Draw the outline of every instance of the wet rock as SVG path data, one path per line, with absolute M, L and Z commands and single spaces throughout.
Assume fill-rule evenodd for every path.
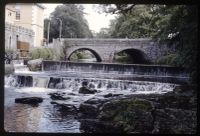
M 84 132 L 85 133 L 122 133 L 123 131 L 120 127 L 116 125 L 111 122 L 100 121 L 96 119 L 84 119 L 80 120 L 80 130 Z
M 194 134 L 196 133 L 197 125 L 197 118 L 196 113 L 195 111 L 178 109 L 172 109 L 166 108 L 168 109 L 156 109 L 155 111 L 154 128 L 152 132 L 153 133 L 171 134 Z
M 157 96 L 156 102 L 160 104 L 160 107 L 157 108 L 174 108 L 181 109 L 192 110 L 196 110 L 197 105 L 196 101 L 195 103 L 196 99 L 195 95 L 191 96 L 186 96 L 181 94 L 181 93 L 170 92 L 159 96 L 158 98 Z
M 95 118 L 99 113 L 98 106 L 96 105 L 84 103 L 82 103 L 79 108 L 79 112 L 81 113 L 80 116 L 80 118 Z
M 187 85 L 178 85 L 180 86 L 176 86 L 173 91 L 176 95 L 185 96 L 189 97 L 192 96 L 196 95 L 195 86 Z
M 97 90 L 93 89 L 88 89 L 90 88 L 84 86 L 79 89 L 79 93 L 86 94 L 93 94 L 97 92 Z
M 49 83 L 48 88 L 54 89 L 54 83 Z
M 83 103 L 90 104 L 92 104 L 99 105 L 99 106 L 103 104 L 108 101 L 110 100 L 106 99 L 94 98 L 93 98 L 92 98 L 88 100 Z
M 78 110 L 77 109 L 74 105 L 63 103 L 61 103 L 53 101 L 50 103 L 55 105 L 60 109 L 57 109 L 61 112 L 68 114 L 73 114 L 77 113 Z
M 98 116 L 100 120 L 105 121 L 112 121 L 121 126 L 123 126 L 123 128 L 124 132 L 128 132 L 128 133 L 132 132 L 137 133 L 147 133 L 151 131 L 152 129 L 153 118 L 151 114 L 154 108 L 152 102 L 142 99 L 131 99 L 127 100 L 119 100 L 121 101 L 115 100 L 104 104 L 100 114 Z
M 64 84 L 62 82 L 55 85 L 57 86 L 54 88 L 59 89 L 63 89 L 64 88 Z
M 124 94 L 114 94 L 110 93 L 103 96 L 105 97 L 105 98 L 118 96 L 122 95 Z
M 14 71 L 14 65 L 12 64 L 5 64 L 5 75 L 8 75 L 13 73 Z
M 104 95 L 105 98 L 112 97 L 114 95 L 111 93 Z
M 43 98 L 39 97 L 27 97 L 25 98 L 17 98 L 15 99 L 15 103 L 29 104 L 33 105 L 37 105 L 39 103 L 43 102 Z
M 30 71 L 40 71 L 41 69 L 43 59 L 41 57 L 40 59 L 30 60 L 27 62 L 27 67 L 28 67 Z
M 71 98 L 69 97 L 62 97 L 66 94 L 64 92 L 60 93 L 56 92 L 58 93 L 51 93 L 47 94 L 51 96 L 49 97 L 53 100 L 66 100 Z
M 87 87 L 88 85 L 88 81 L 87 80 L 83 80 L 82 85 L 82 87 Z
M 72 93 L 68 93 L 68 95 L 72 95 L 75 96 L 77 94 Z
M 95 85 L 91 83 L 90 82 L 89 87 L 90 89 L 94 89 L 95 87 Z

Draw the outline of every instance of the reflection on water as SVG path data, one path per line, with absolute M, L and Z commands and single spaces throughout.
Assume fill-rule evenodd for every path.
M 74 119 L 74 116 L 63 115 L 57 108 L 50 104 L 51 101 L 49 97 L 45 91 L 31 92 L 27 93 L 27 91 L 20 91 L 22 92 L 16 91 L 20 89 L 15 89 L 10 87 L 6 87 L 5 89 L 5 93 L 4 122 L 4 127 L 7 132 L 58 132 L 75 133 L 79 133 L 79 128 L 80 124 L 78 120 Z M 30 96 L 38 96 L 45 98 L 43 102 L 39 106 L 35 107 L 31 106 L 27 104 L 22 104 L 14 103 L 14 99 L 17 98 L 24 97 L 28 97 Z M 30 90 L 35 88 L 26 88 Z M 43 88 L 38 88 L 39 91 Z M 45 88 L 42 89 L 45 90 Z

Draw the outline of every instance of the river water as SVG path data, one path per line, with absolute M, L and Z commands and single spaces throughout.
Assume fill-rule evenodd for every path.
M 61 132 L 68 133 L 81 133 L 80 127 L 80 123 L 76 116 L 77 115 L 62 113 L 56 105 L 51 104 L 52 101 L 74 105 L 78 109 L 81 103 L 87 100 L 92 98 L 107 99 L 103 96 L 110 93 L 115 94 L 120 94 L 124 96 L 132 94 L 138 94 L 161 93 L 165 93 L 173 90 L 176 84 L 153 82 L 142 81 L 120 80 L 118 75 L 109 75 L 101 73 L 100 74 L 94 73 L 78 73 L 68 72 L 57 74 L 59 73 L 37 72 L 31 72 L 24 66 L 20 64 L 15 65 L 16 69 L 14 74 L 5 77 L 4 90 L 5 97 L 4 104 L 4 127 L 7 132 L 40 132 L 57 133 Z M 44 98 L 43 102 L 36 106 L 32 106 L 27 104 L 23 104 L 15 103 L 15 98 L 30 97 L 34 96 Z M 97 90 L 97 93 L 93 94 L 82 94 L 78 93 L 79 89 L 82 85 L 82 81 L 87 81 L 89 85 Z M 55 92 L 65 93 L 64 97 L 69 98 L 66 100 L 52 100 L 48 94 Z M 55 83 L 55 87 L 50 87 L 50 83 Z M 31 77 L 31 80 L 27 78 L 21 78 L 24 77 Z M 60 82 L 55 82 L 55 79 L 58 81 Z

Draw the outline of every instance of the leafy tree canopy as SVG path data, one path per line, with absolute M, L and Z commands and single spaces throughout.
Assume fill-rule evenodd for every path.
M 87 20 L 84 17 L 84 13 L 83 11 L 84 9 L 82 5 L 74 4 L 64 4 L 56 7 L 54 12 L 51 13 L 50 26 L 50 40 L 51 42 L 52 38 L 58 38 L 59 36 L 59 29 L 60 23 L 58 19 L 56 18 L 60 18 L 62 21 L 62 38 L 79 38 L 92 37 L 92 34 L 89 28 Z M 45 37 L 47 37 L 48 21 L 50 20 L 46 19 L 45 18 L 44 25 L 44 33 Z
M 177 53 L 171 57 L 176 56 L 175 60 L 179 62 L 172 61 L 179 65 L 179 66 L 184 67 L 191 73 L 192 80 L 195 81 L 197 72 L 197 42 L 198 36 L 197 38 L 198 30 L 198 11 L 197 6 L 193 5 L 143 5 L 125 4 L 122 5 L 103 5 L 103 11 L 107 13 L 118 14 L 117 18 L 111 21 L 109 29 L 107 30 L 109 33 L 108 37 L 117 38 L 154 38 L 160 41 L 169 41 L 170 44 L 176 45 Z

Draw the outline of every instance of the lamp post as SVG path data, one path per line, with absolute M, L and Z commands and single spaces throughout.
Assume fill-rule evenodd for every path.
M 62 30 L 62 20 L 59 18 L 55 18 L 58 19 L 60 21 L 60 25 L 59 29 L 60 27 L 59 32 L 59 39 L 61 42 Z
M 61 42 L 62 30 L 62 20 L 59 18 L 55 18 L 58 19 L 60 23 L 59 32 L 59 39 Z M 50 19 L 53 17 L 50 17 L 48 24 L 48 30 L 47 35 L 48 43 L 49 45 L 49 40 L 50 26 Z
M 47 44 L 49 44 L 49 35 L 50 31 L 49 33 L 50 29 L 50 20 L 49 18 L 48 25 L 47 38 Z

